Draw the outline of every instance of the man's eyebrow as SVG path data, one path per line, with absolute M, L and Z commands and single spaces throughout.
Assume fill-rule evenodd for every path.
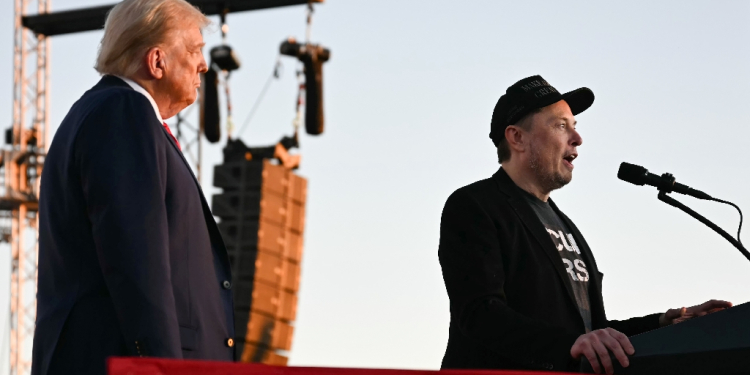
M 563 120 L 568 123 L 572 122 L 570 120 L 572 118 L 562 115 L 558 117 L 559 120 Z M 573 125 L 575 125 L 577 124 L 577 120 L 575 120 L 571 123 L 573 123 Z

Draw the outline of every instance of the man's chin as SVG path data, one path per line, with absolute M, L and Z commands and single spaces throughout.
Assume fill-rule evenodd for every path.
M 170 107 L 171 112 L 166 116 L 165 118 L 163 113 L 162 112 L 163 120 L 166 120 L 174 116 L 178 113 L 184 110 L 196 101 L 196 97 L 192 97 L 181 102 L 176 102 L 174 107 Z M 177 107 L 178 103 L 180 105 Z
M 568 184 L 572 181 L 572 171 L 569 171 L 569 172 L 561 174 L 562 175 L 557 176 L 557 181 L 561 184 L 560 188 Z
M 560 189 L 572 181 L 572 172 L 565 174 L 556 174 L 549 177 L 551 178 L 546 179 L 547 186 L 545 188 L 551 191 Z
M 190 97 L 184 101 L 185 104 L 183 109 L 186 108 L 194 103 L 195 103 L 196 99 L 197 99 L 197 95 L 195 96 Z

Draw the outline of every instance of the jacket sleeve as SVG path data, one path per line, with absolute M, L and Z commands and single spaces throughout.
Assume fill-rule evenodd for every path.
M 168 144 L 160 141 L 163 130 L 157 126 L 151 105 L 143 95 L 133 91 L 110 96 L 88 115 L 76 136 L 75 153 L 75 164 L 78 170 L 98 259 L 105 282 L 116 312 L 127 347 L 132 355 L 182 358 L 180 339 L 171 278 L 167 214 L 165 202 L 167 170 L 166 155 Z
M 632 336 L 660 328 L 659 322 L 660 312 L 642 317 L 636 317 L 621 321 L 615 320 L 609 320 L 608 325 L 609 327 L 621 332 L 628 336 Z
M 500 234 L 494 222 L 481 205 L 464 189 L 458 189 L 447 201 L 442 214 L 440 235 L 439 254 L 443 275 L 450 301 L 452 319 L 456 319 L 461 335 L 477 346 L 522 367 L 533 368 L 542 363 L 559 370 L 570 369 L 575 364 L 570 355 L 570 350 L 578 335 L 521 314 L 509 307 L 504 290 L 505 278 L 502 250 L 498 238 Z

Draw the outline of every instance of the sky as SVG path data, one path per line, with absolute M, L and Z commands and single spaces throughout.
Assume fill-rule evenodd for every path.
M 447 197 L 458 188 L 492 175 L 498 168 L 495 149 L 488 137 L 492 109 L 507 87 L 523 77 L 540 74 L 562 92 L 589 86 L 597 97 L 592 107 L 576 117 L 582 141 L 572 183 L 551 195 L 559 207 L 576 223 L 591 247 L 604 277 L 603 294 L 609 319 L 622 319 L 700 303 L 715 297 L 739 304 L 749 301 L 750 264 L 733 246 L 699 222 L 656 199 L 656 189 L 631 185 L 615 178 L 621 161 L 645 166 L 654 174 L 673 173 L 678 181 L 739 205 L 750 213 L 750 150 L 750 113 L 745 109 L 750 97 L 749 1 L 632 1 L 619 3 L 584 1 L 357 1 L 329 0 L 315 7 L 311 39 L 331 49 L 331 60 L 324 65 L 325 134 L 301 137 L 301 175 L 309 179 L 305 242 L 297 318 L 290 365 L 438 369 L 448 339 L 449 305 L 437 256 L 441 210 Z M 305 38 L 305 7 L 300 6 L 228 15 L 228 40 L 244 64 L 230 79 L 235 124 L 242 124 L 273 68 L 280 42 L 290 36 Z M 101 31 L 51 38 L 51 126 L 54 131 L 76 99 L 99 80 L 93 67 Z M 290 132 L 296 94 L 295 60 L 284 57 L 282 78 L 274 80 L 241 140 L 252 145 L 271 145 Z M 4 1 L 0 17 L 0 79 L 0 119 L 12 120 L 12 3 Z M 735 236 L 739 217 L 732 207 L 675 195 Z M 221 162 L 221 144 L 204 144 L 202 185 L 207 196 L 220 192 L 212 186 L 211 166 Z M 0 306 L 8 306 L 10 253 L 0 254 Z M 53 10 L 73 9 L 110 3 L 106 1 L 54 0 Z M 207 49 L 221 43 L 219 32 L 206 33 Z M 8 323 L 0 325 L 1 340 L 7 341 Z M 0 320 L 7 322 L 7 312 L 0 312 Z

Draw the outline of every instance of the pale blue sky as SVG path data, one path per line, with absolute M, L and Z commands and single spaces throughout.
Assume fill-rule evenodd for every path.
M 572 183 L 551 196 L 582 230 L 604 274 L 604 300 L 609 318 L 625 318 L 720 298 L 739 303 L 749 301 L 750 264 L 728 243 L 697 221 L 657 200 L 655 189 L 630 185 L 615 178 L 621 161 L 644 165 L 655 173 L 671 172 L 682 182 L 742 206 L 750 215 L 749 115 L 750 53 L 750 1 L 631 1 L 623 3 L 584 1 L 329 1 L 316 7 L 312 39 L 332 49 L 332 59 L 324 68 L 327 132 L 319 137 L 302 136 L 302 174 L 310 179 L 301 290 L 291 364 L 300 365 L 438 369 L 447 340 L 449 318 L 448 303 L 437 258 L 440 212 L 451 191 L 496 172 L 495 148 L 487 137 L 493 105 L 507 86 L 524 77 L 539 73 L 562 92 L 586 85 L 597 95 L 593 107 L 576 118 L 583 140 Z M 229 15 L 230 41 L 245 65 L 231 77 L 235 120 L 241 124 L 272 68 L 280 41 L 289 36 L 304 37 L 305 7 L 289 8 Z M 92 68 L 101 31 L 52 38 L 52 125 L 55 129 L 73 102 L 99 78 Z M 284 77 L 274 82 L 243 140 L 254 145 L 271 144 L 290 131 L 296 88 L 293 59 L 284 58 Z M 12 51 L 12 3 L 6 2 L 0 12 L 0 73 L 0 117 L 11 123 Z M 739 218 L 733 208 L 677 196 L 733 234 Z M 204 156 L 204 191 L 212 195 L 210 167 L 220 161 L 221 145 L 209 145 Z M 8 306 L 9 265 L 7 252 L 0 259 L 0 306 Z M 110 3 L 106 1 L 54 0 L 53 10 L 69 9 Z M 220 43 L 217 31 L 206 38 L 209 47 Z M 0 326 L 7 341 L 7 323 Z

